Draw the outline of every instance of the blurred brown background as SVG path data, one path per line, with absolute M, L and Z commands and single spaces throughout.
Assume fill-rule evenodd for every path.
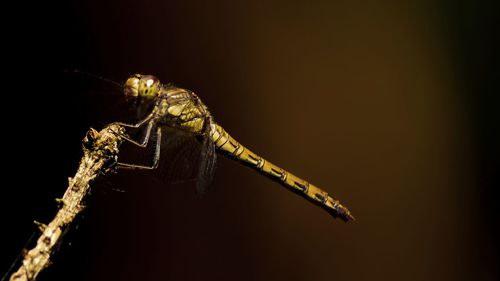
M 20 15 L 7 29 L 5 56 L 13 61 L 6 66 L 4 105 L 21 110 L 14 116 L 8 113 L 5 133 L 15 154 L 3 160 L 10 163 L 1 193 L 2 213 L 1 272 L 5 272 L 33 231 L 32 219 L 48 222 L 57 210 L 53 198 L 63 195 L 67 177 L 73 175 L 80 156 L 80 141 L 89 126 L 98 127 L 95 95 L 63 81 L 63 70 L 80 69 L 121 82 L 131 73 L 148 73 L 196 92 L 211 110 L 217 121 L 242 143 L 269 160 L 327 190 L 351 209 L 358 221 L 348 224 L 332 219 L 324 211 L 247 168 L 220 157 L 213 189 L 202 200 L 195 195 L 193 184 L 165 185 L 144 173 L 123 172 L 110 178 L 111 185 L 126 192 L 115 192 L 107 184 L 94 188 L 94 198 L 76 230 L 70 231 L 52 265 L 39 280 L 499 280 L 497 179 L 498 175 L 498 62 L 493 38 L 499 33 L 492 23 L 499 4 L 445 1 L 270 1 L 149 1 L 76 1 L 24 7 L 10 10 Z

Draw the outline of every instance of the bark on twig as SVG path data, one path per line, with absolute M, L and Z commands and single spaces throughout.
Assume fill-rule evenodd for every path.
M 55 249 L 60 242 L 64 234 L 76 217 L 84 207 L 83 201 L 89 192 L 90 187 L 89 183 L 98 176 L 106 173 L 113 169 L 113 167 L 117 160 L 118 149 L 121 143 L 120 133 L 123 133 L 123 128 L 117 125 L 109 125 L 99 132 L 91 128 L 87 134 L 83 141 L 83 150 L 84 154 L 81 160 L 80 165 L 74 177 L 69 179 L 69 185 L 63 197 L 56 200 L 61 203 L 61 207 L 52 221 L 47 225 L 37 223 L 42 233 L 37 241 L 36 246 L 25 254 L 22 263 L 17 271 L 11 275 L 10 281 L 34 281 L 42 270 L 49 265 L 49 261 Z

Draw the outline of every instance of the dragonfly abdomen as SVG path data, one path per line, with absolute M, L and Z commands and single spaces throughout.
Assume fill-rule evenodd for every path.
M 354 219 L 347 208 L 343 206 L 324 191 L 312 184 L 275 165 L 254 153 L 230 136 L 220 125 L 214 124 L 211 131 L 211 136 L 218 151 L 235 160 L 253 168 L 263 174 L 280 183 L 286 187 L 326 210 L 328 212 L 335 217 L 339 217 L 346 221 Z

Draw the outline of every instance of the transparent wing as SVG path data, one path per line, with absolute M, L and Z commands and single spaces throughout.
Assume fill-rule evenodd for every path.
M 217 156 L 216 153 L 215 144 L 210 137 L 208 129 L 207 129 L 202 136 L 203 140 L 202 147 L 200 155 L 200 160 L 198 173 L 197 178 L 197 184 L 196 186 L 198 194 L 204 194 L 209 188 L 212 182 L 215 173 Z
M 167 127 L 162 127 L 162 140 L 159 166 L 153 172 L 159 179 L 167 183 L 180 183 L 188 181 L 195 181 L 197 193 L 204 194 L 207 190 L 212 181 L 215 172 L 216 160 L 215 146 L 208 134 L 196 135 L 175 128 Z
M 160 162 L 158 167 L 154 172 L 160 179 L 168 183 L 174 183 L 188 181 L 197 179 L 198 167 L 200 159 L 202 144 L 194 135 L 175 128 L 163 127 L 162 130 L 162 141 L 160 155 Z

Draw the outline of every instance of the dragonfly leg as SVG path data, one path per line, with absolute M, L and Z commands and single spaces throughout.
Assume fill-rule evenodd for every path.
M 119 136 L 121 137 L 127 141 L 137 146 L 145 148 L 149 142 L 151 130 L 153 126 L 153 122 L 149 122 L 146 128 L 146 132 L 142 139 L 143 140 L 138 141 L 134 140 L 126 135 L 122 134 Z
M 124 139 L 131 143 L 140 147 L 146 147 L 150 137 L 150 133 L 154 122 L 151 119 L 153 118 L 153 114 L 150 114 L 150 115 L 139 122 L 135 124 L 130 124 L 119 122 L 114 122 L 113 124 L 125 127 L 137 129 L 143 125 L 147 122 L 147 126 L 145 135 L 141 138 L 143 139 L 139 141 L 137 141 L 131 138 L 124 134 L 116 133 L 118 134 Z
M 113 124 L 119 125 L 125 127 L 134 128 L 138 128 L 144 124 L 149 121 L 153 118 L 153 113 L 152 113 L 147 116 L 147 117 L 135 124 L 131 124 L 120 122 L 114 122 Z
M 153 125 L 153 122 L 150 120 L 153 118 L 153 114 L 151 114 L 139 122 L 135 124 L 129 124 L 121 122 L 116 122 L 112 123 L 114 124 L 125 127 L 138 129 L 146 123 L 147 123 L 146 133 L 145 134 L 140 141 L 133 140 L 133 139 L 124 134 L 119 134 L 120 136 L 121 137 L 131 143 L 140 147 L 146 147 L 150 137 L 150 133 Z
M 118 162 L 116 165 L 117 168 L 126 169 L 133 169 L 148 170 L 152 170 L 157 168 L 159 163 L 160 155 L 161 139 L 162 135 L 160 126 L 158 127 L 156 132 L 157 136 L 155 147 L 155 150 L 153 158 L 153 162 L 151 166 L 134 164 Z

